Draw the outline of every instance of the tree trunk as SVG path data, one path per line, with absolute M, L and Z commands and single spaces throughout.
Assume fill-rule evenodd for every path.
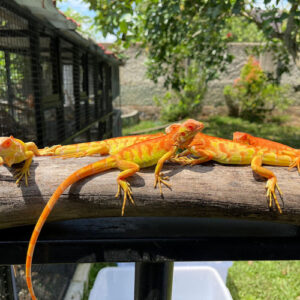
M 143 169 L 129 179 L 132 189 L 136 206 L 126 203 L 125 216 L 173 216 L 238 218 L 260 220 L 268 220 L 296 224 L 300 224 L 300 193 L 299 188 L 300 178 L 296 170 L 290 172 L 284 167 L 278 167 L 266 166 L 276 174 L 279 186 L 283 193 L 283 200 L 277 193 L 283 213 L 279 214 L 276 208 L 268 209 L 265 187 L 265 179 L 259 177 L 253 173 L 250 166 L 236 166 L 222 165 L 212 162 L 192 167 L 166 163 L 163 169 L 165 174 L 169 176 L 172 187 L 172 191 L 163 186 L 164 200 L 160 195 L 159 190 L 153 188 L 154 178 L 154 167 Z M 4 228 L 35 223 L 47 201 L 58 186 L 65 178 L 78 169 L 99 159 L 98 157 L 89 157 L 65 160 L 42 157 L 37 157 L 30 168 L 31 174 L 28 187 L 23 183 L 18 188 L 12 175 L 12 168 L 0 167 L 0 228 Z M 63 193 L 49 217 L 49 221 L 58 220 L 115 216 L 120 218 L 122 198 L 115 198 L 117 187 L 116 180 L 119 170 L 112 170 L 99 175 L 92 176 L 74 184 Z

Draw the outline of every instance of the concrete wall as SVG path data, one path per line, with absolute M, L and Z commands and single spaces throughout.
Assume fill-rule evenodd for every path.
M 162 80 L 160 80 L 158 84 L 154 84 L 153 82 L 146 78 L 146 70 L 147 68 L 145 64 L 146 58 L 144 51 L 141 55 L 137 56 L 138 51 L 138 47 L 132 47 L 127 50 L 126 54 L 129 58 L 124 66 L 120 66 L 120 73 L 121 95 L 121 101 L 122 105 L 153 105 L 153 95 L 163 95 L 165 91 L 162 84 Z
M 120 67 L 121 100 L 122 105 L 154 105 L 153 98 L 154 95 L 162 95 L 166 92 L 162 84 L 163 83 L 162 78 L 157 85 L 146 78 L 146 56 L 144 52 L 140 56 L 136 57 L 138 51 L 138 47 L 132 47 L 126 51 L 126 54 L 129 58 L 124 66 Z M 250 49 L 256 44 L 252 43 L 232 43 L 229 47 L 229 52 L 232 53 L 235 57 L 233 61 L 228 67 L 227 72 L 220 74 L 220 78 L 209 83 L 209 87 L 205 99 L 205 104 L 212 105 L 224 104 L 223 91 L 224 86 L 228 84 L 232 84 L 234 79 L 238 77 L 241 69 L 247 60 L 248 56 L 245 52 L 245 48 Z M 293 65 L 291 65 L 291 74 L 285 74 L 282 79 L 282 83 L 285 84 L 295 85 L 300 84 L 300 69 Z M 272 61 L 272 54 L 268 53 L 260 55 L 259 60 L 263 69 L 269 72 L 275 71 L 275 67 Z M 292 88 L 288 96 L 295 100 L 296 104 L 300 105 L 300 92 L 296 93 Z

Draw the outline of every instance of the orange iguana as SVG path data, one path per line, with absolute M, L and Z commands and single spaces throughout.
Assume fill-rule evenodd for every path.
M 291 156 L 293 160 L 289 166 L 289 169 L 292 169 L 293 167 L 297 167 L 299 174 L 300 172 L 300 150 L 298 149 L 293 148 L 283 144 L 266 139 L 257 137 L 255 137 L 247 133 L 241 132 L 234 132 L 233 136 L 233 140 L 240 143 L 245 144 L 247 144 L 267 150 L 275 153 L 278 154 L 278 152 L 283 153 L 286 155 Z
M 188 146 L 186 150 L 176 157 L 171 159 L 172 161 L 181 163 L 182 164 L 189 164 L 193 165 L 203 163 L 212 160 L 225 164 L 242 164 L 240 165 L 250 164 L 254 172 L 266 178 L 267 178 L 266 188 L 269 202 L 269 206 L 271 209 L 273 200 L 279 212 L 283 213 L 277 199 L 275 192 L 276 187 L 281 196 L 282 194 L 277 183 L 277 178 L 273 172 L 262 166 L 262 164 L 281 166 L 292 166 L 298 157 L 296 152 L 292 153 L 287 148 L 282 150 L 278 148 L 274 152 L 275 146 L 272 150 L 268 147 L 258 147 L 247 144 L 206 135 L 202 133 L 198 133 L 193 140 Z M 186 157 L 184 157 L 190 153 L 200 158 L 194 159 Z
M 25 161 L 23 167 L 19 168 L 17 173 L 15 177 L 17 178 L 16 183 L 19 184 L 20 180 L 25 176 L 25 182 L 28 186 L 28 177 L 30 174 L 29 169 L 34 155 L 40 156 L 39 151 L 35 143 L 31 142 L 24 143 L 24 142 L 11 136 L 9 137 L 0 137 L 0 165 L 5 164 L 10 167 L 15 164 Z
M 154 188 L 158 184 L 162 195 L 161 184 L 164 184 L 169 187 L 171 186 L 164 181 L 169 179 L 161 173 L 164 162 L 172 157 L 178 149 L 186 147 L 192 140 L 196 133 L 203 129 L 203 124 L 194 120 L 187 120 L 179 126 L 169 127 L 166 135 L 149 140 L 144 141 L 123 149 L 117 153 L 97 162 L 88 165 L 78 170 L 72 174 L 62 182 L 53 194 L 43 210 L 37 222 L 31 237 L 27 253 L 26 266 L 26 275 L 27 285 L 33 300 L 36 299 L 32 286 L 31 273 L 31 266 L 34 249 L 36 242 L 43 225 L 52 209 L 62 193 L 71 185 L 81 179 L 91 175 L 103 172 L 110 169 L 117 168 L 122 171 L 117 178 L 118 190 L 116 196 L 118 197 L 122 188 L 124 195 L 122 209 L 123 216 L 127 197 L 133 202 L 132 191 L 129 184 L 125 179 L 131 176 L 137 172 L 142 168 L 152 166 L 156 164 L 155 173 L 155 179 Z

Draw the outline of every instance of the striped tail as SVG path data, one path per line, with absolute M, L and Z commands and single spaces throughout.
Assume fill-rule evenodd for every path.
M 88 165 L 78 170 L 72 174 L 60 184 L 47 203 L 42 212 L 36 224 L 32 234 L 30 240 L 27 252 L 26 263 L 26 276 L 27 286 L 29 290 L 32 300 L 36 300 L 37 299 L 34 293 L 31 276 L 31 271 L 32 259 L 36 242 L 38 238 L 40 232 L 47 218 L 60 196 L 69 186 L 83 178 L 108 170 L 115 167 L 116 165 L 114 157 L 111 156 L 107 158 Z

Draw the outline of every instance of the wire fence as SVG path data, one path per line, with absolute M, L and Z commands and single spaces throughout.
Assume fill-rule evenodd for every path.
M 120 113 L 117 120 L 113 119 L 113 100 L 119 96 L 119 67 L 120 63 L 114 56 L 106 54 L 100 46 L 82 37 L 73 30 L 55 27 L 56 21 L 50 13 L 48 18 L 46 6 L 53 1 L 40 1 L 47 5 L 36 10 L 36 14 L 27 7 L 10 0 L 0 0 L 0 136 L 7 136 L 12 135 L 25 141 L 34 141 L 40 147 L 60 143 L 84 141 L 111 137 L 114 132 L 118 132 L 115 127 L 120 127 Z M 38 298 L 43 300 L 62 299 L 74 271 L 76 265 L 64 264 L 58 265 L 34 265 L 32 269 L 33 283 Z M 24 274 L 24 266 L 16 266 L 13 272 L 10 267 L 0 266 L 0 299 L 16 299 L 25 300 L 30 299 L 27 290 Z M 63 18 L 57 10 L 57 18 Z M 62 23 L 68 22 L 66 18 Z
M 105 134 L 111 137 L 113 126 L 111 113 L 113 109 L 112 102 L 119 94 L 119 61 L 111 55 L 106 55 L 102 48 L 81 37 L 74 32 L 58 31 L 55 27 L 43 22 L 27 10 L 22 8 L 12 1 L 5 0 L 0 2 L 0 132 L 1 136 L 13 135 L 24 140 L 33 140 L 41 146 L 64 142 L 66 138 L 86 128 L 85 139 L 91 139 L 91 132 L 97 130 L 96 137 L 100 138 Z M 88 125 L 106 116 L 108 118 L 92 128 Z M 84 42 L 90 46 L 83 47 Z

